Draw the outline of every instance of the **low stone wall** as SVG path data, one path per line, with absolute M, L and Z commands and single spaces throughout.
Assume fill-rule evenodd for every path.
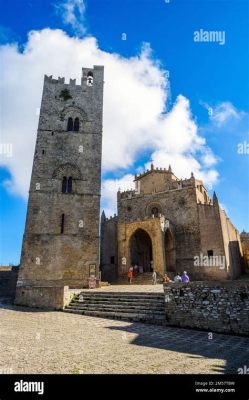
M 59 286 L 55 287 L 47 286 L 36 286 L 38 287 L 30 286 L 17 286 L 16 291 L 15 304 L 25 306 L 40 308 L 48 310 L 58 310 L 62 309 L 67 305 L 68 305 L 74 293 L 68 286 Z
M 245 335 L 249 335 L 249 282 L 237 281 L 205 281 L 203 282 L 196 282 L 176 284 L 172 283 L 164 285 L 165 301 L 166 325 L 203 329 L 209 331 Z
M 0 296 L 14 296 L 15 294 L 16 285 L 18 274 L 18 267 L 0 267 Z

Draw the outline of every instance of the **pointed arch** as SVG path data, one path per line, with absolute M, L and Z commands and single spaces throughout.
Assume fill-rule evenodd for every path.
M 152 240 L 148 232 L 145 229 L 139 228 L 134 231 L 130 237 L 129 242 L 129 250 L 130 262 L 139 266 L 143 268 L 143 272 L 150 272 L 153 259 L 153 251 Z

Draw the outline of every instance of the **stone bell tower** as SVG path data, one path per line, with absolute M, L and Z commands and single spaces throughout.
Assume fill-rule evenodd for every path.
M 77 85 L 76 80 L 72 79 L 66 84 L 64 78 L 54 79 L 45 75 L 38 130 L 30 187 L 28 207 L 19 274 L 16 293 L 16 304 L 41 307 L 58 308 L 61 303 L 58 297 L 62 287 L 81 288 L 87 285 L 89 273 L 98 275 L 99 261 L 99 222 L 100 200 L 102 133 L 103 97 L 103 84 L 104 66 L 94 66 L 94 68 L 83 68 L 81 84 Z

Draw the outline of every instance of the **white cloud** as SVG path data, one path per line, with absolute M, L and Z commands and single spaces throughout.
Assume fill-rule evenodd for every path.
M 126 174 L 126 175 L 119 179 L 107 179 L 102 182 L 102 196 L 104 200 L 103 204 L 106 216 L 108 216 L 112 215 L 117 212 L 116 207 L 117 209 L 117 194 L 118 190 L 124 191 L 134 189 L 134 185 L 133 180 L 134 180 L 134 176 L 130 174 Z
M 86 30 L 85 21 L 85 10 L 86 12 L 85 0 L 64 0 L 66 1 L 56 3 L 54 6 L 58 15 L 61 16 L 63 23 L 70 26 L 76 34 L 81 35 L 85 34 Z
M 222 102 L 213 108 L 213 111 L 211 117 L 211 121 L 212 121 L 219 127 L 225 123 L 229 122 L 229 120 L 234 119 L 239 119 L 243 113 L 244 112 L 239 112 L 233 105 L 232 103 L 228 102 Z
M 165 113 L 165 106 L 169 94 L 168 83 L 164 72 L 157 61 L 153 59 L 149 45 L 144 45 L 140 54 L 130 58 L 125 58 L 117 54 L 111 54 L 100 49 L 94 37 L 77 38 L 68 36 L 61 30 L 46 29 L 31 32 L 22 54 L 16 45 L 7 45 L 0 47 L 0 56 L 2 63 L 0 81 L 2 108 L 1 128 L 2 132 L 2 142 L 13 144 L 13 158 L 3 158 L 1 163 L 8 168 L 12 176 L 11 181 L 6 183 L 11 192 L 27 196 L 38 121 L 37 110 L 40 104 L 44 74 L 75 78 L 80 82 L 81 66 L 105 65 L 103 158 L 103 171 L 115 173 L 119 170 L 119 177 L 123 171 L 122 183 L 130 179 L 127 169 L 132 167 L 135 160 L 142 157 L 145 151 L 151 153 L 156 166 L 166 167 L 171 162 L 172 169 L 179 178 L 186 178 L 192 170 L 198 178 L 203 178 L 206 184 L 213 184 L 219 175 L 213 167 L 217 159 L 199 134 L 197 125 L 191 114 L 189 102 L 184 96 L 179 95 L 172 109 Z M 113 196 L 115 191 L 107 189 L 108 182 L 103 182 L 103 199 L 109 209 L 113 208 Z

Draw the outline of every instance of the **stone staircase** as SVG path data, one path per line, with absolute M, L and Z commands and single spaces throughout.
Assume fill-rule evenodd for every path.
M 146 272 L 142 274 L 138 274 L 132 278 L 132 284 L 141 285 L 150 285 L 153 283 L 152 280 L 152 272 Z M 115 281 L 115 285 L 129 285 L 128 279 L 127 275 L 123 275 L 118 277 L 117 281 Z M 157 278 L 157 282 L 159 283 L 162 283 L 162 281 L 158 274 Z
M 77 314 L 98 317 L 131 321 L 137 321 L 155 324 L 159 325 L 163 325 L 165 320 L 164 299 L 164 294 L 162 293 L 136 292 L 129 293 L 127 292 L 98 292 L 82 291 L 78 296 L 77 294 L 67 307 L 63 311 Z

